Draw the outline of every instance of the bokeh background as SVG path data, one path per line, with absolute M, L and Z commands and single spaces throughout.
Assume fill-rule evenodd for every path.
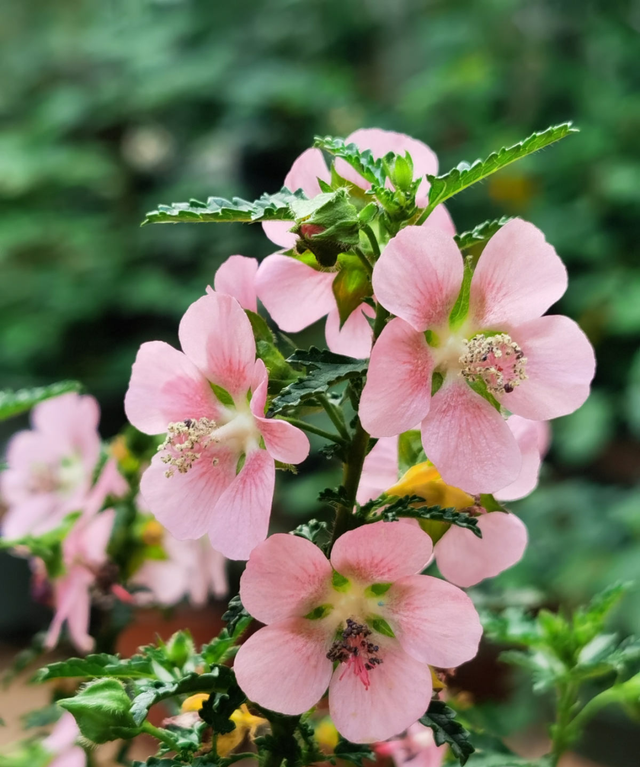
M 220 262 L 233 253 L 262 257 L 272 250 L 260 229 L 236 225 L 139 227 L 146 211 L 161 203 L 215 195 L 252 197 L 278 189 L 293 159 L 319 134 L 346 135 L 362 125 L 404 131 L 428 143 L 439 155 L 442 170 L 486 154 L 551 124 L 572 119 L 582 132 L 456 197 L 448 206 L 460 231 L 500 214 L 520 215 L 543 229 L 570 269 L 570 288 L 557 308 L 577 320 L 595 344 L 599 365 L 592 396 L 580 411 L 554 423 L 554 442 L 539 490 L 517 506 L 530 529 L 532 543 L 523 563 L 484 587 L 485 598 L 572 606 L 613 581 L 640 575 L 640 274 L 637 221 L 640 210 L 640 69 L 638 65 L 640 2 L 633 0 L 238 0 L 226 3 L 209 0 L 22 0 L 1 10 L 0 37 L 4 74 L 0 91 L 0 388 L 33 386 L 67 378 L 81 380 L 102 404 L 104 437 L 113 435 L 125 424 L 122 401 L 138 344 L 155 338 L 177 343 L 177 323 L 188 304 L 201 295 Z M 523 684 L 497 667 L 477 684 L 476 696 L 503 733 L 524 728 L 545 714 Z M 28 605 L 27 574 L 22 562 L 3 555 L 0 631 L 6 641 L 21 642 L 48 617 Z M 335 468 L 316 455 L 309 465 L 322 472 L 281 483 L 275 525 L 289 529 L 298 517 L 317 514 L 316 491 L 331 482 Z M 584 750 L 604 765 L 634 765 L 632 728 L 615 711 L 603 713 Z M 640 589 L 628 597 L 617 614 L 618 630 L 640 632 Z M 0 443 L 27 421 L 16 419 L 3 425 Z

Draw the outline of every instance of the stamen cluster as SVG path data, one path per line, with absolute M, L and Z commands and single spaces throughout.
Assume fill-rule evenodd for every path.
M 341 677 L 342 679 L 351 667 L 354 673 L 359 677 L 367 690 L 371 687 L 368 673 L 383 662 L 377 654 L 380 648 L 368 640 L 372 632 L 365 624 L 360 624 L 350 618 L 346 620 L 346 626 L 342 633 L 341 638 L 335 641 L 326 656 L 330 661 L 346 664 L 346 668 Z
M 158 448 L 158 452 L 165 452 L 161 457 L 162 462 L 170 466 L 165 473 L 165 477 L 169 478 L 173 476 L 176 470 L 183 475 L 192 467 L 196 460 L 200 458 L 202 452 L 213 440 L 212 433 L 216 426 L 215 422 L 205 417 L 196 420 L 192 419 L 187 419 L 183 421 L 170 423 L 167 428 L 167 435 L 165 440 Z
M 489 336 L 477 335 L 465 342 L 466 352 L 461 356 L 459 361 L 462 367 L 462 375 L 469 381 L 473 382 L 479 380 L 484 381 L 490 393 L 499 395 L 512 392 L 527 377 L 525 370 L 527 359 L 518 344 L 506 333 Z

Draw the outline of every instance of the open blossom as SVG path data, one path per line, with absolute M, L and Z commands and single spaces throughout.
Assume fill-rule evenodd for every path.
M 146 541 L 151 537 L 156 545 L 162 545 L 167 559 L 147 560 L 132 578 L 134 584 L 144 587 L 148 590 L 138 593 L 139 601 L 144 604 L 153 603 L 169 606 L 177 604 L 186 596 L 192 605 L 200 607 L 206 604 L 209 593 L 220 599 L 228 593 L 228 586 L 224 556 L 212 547 L 206 536 L 198 540 L 179 540 L 164 530 L 157 521 L 151 520 L 146 526 L 143 536 Z
M 244 309 L 257 313 L 256 277 L 258 269 L 258 259 L 233 254 L 218 267 L 214 279 L 214 288 L 216 293 L 229 295 L 236 299 Z
M 433 692 L 430 665 L 449 668 L 465 662 L 475 656 L 482 630 L 475 609 L 464 592 L 442 580 L 419 574 L 433 553 L 430 538 L 412 526 L 398 522 L 377 522 L 343 534 L 334 544 L 329 561 L 313 543 L 299 537 L 281 534 L 272 536 L 253 551 L 241 580 L 240 595 L 249 613 L 267 625 L 251 636 L 240 649 L 234 665 L 238 682 L 249 698 L 262 706 L 289 715 L 301 714 L 317 703 L 329 687 L 330 716 L 341 735 L 354 742 L 375 742 L 397 735 L 419 719 L 427 709 Z
M 403 737 L 375 744 L 374 750 L 377 755 L 385 757 L 391 757 L 397 767 L 440 767 L 444 760 L 447 750 L 446 746 L 437 746 L 431 729 L 417 722 L 406 731 Z
M 523 556 L 527 543 L 527 529 L 515 514 L 498 511 L 487 513 L 469 493 L 445 483 L 434 465 L 427 461 L 410 468 L 398 482 L 398 438 L 384 438 L 379 440 L 365 460 L 357 499 L 361 504 L 385 492 L 393 496 L 417 495 L 425 499 L 427 504 L 466 510 L 477 515 L 482 539 L 466 528 L 435 522 L 425 522 L 435 540 L 434 555 L 440 572 L 451 583 L 466 588 L 497 575 L 517 563 Z M 514 483 L 494 495 L 501 501 L 515 500 L 530 494 L 537 484 L 541 458 L 548 446 L 549 434 L 548 424 L 511 416 L 507 422 L 517 441 L 523 456 L 522 471 Z
M 373 317 L 373 309 L 364 303 L 354 310 L 341 328 L 337 304 L 332 288 L 337 272 L 319 271 L 294 258 L 277 254 L 265 258 L 260 266 L 257 277 L 258 295 L 278 326 L 286 332 L 297 332 L 327 315 L 325 334 L 328 346 L 333 352 L 365 359 L 371 351 L 372 333 L 367 317 Z M 403 134 L 377 129 L 361 129 L 347 137 L 346 143 L 355 143 L 361 150 L 370 149 L 375 159 L 392 152 L 403 154 L 408 151 L 413 159 L 415 179 L 438 172 L 438 160 L 432 150 L 421 142 Z M 302 153 L 293 164 L 285 179 L 285 186 L 292 190 L 302 189 L 309 199 L 322 193 L 317 179 L 330 183 L 331 176 L 321 151 L 315 147 Z M 286 249 L 295 248 L 297 236 L 288 230 L 292 227 L 288 222 L 264 222 L 263 227 L 268 237 L 275 243 Z M 438 206 L 425 223 L 425 227 L 435 227 L 452 236 L 456 230 L 444 206 Z M 343 160 L 337 160 L 336 169 L 342 177 L 364 190 L 371 186 Z M 417 207 L 425 207 L 429 186 L 425 178 L 419 188 L 416 198 Z
M 115 592 L 119 597 L 127 597 L 126 592 L 115 584 L 116 568 L 108 559 L 106 551 L 115 519 L 115 512 L 110 509 L 98 514 L 80 517 L 63 542 L 63 561 L 66 573 L 53 583 L 54 617 L 45 640 L 45 646 L 52 649 L 57 644 L 62 627 L 65 622 L 72 642 L 81 652 L 90 652 L 94 645 L 94 639 L 88 634 L 92 590 L 104 594 Z
M 502 415 L 478 390 L 488 392 L 504 409 L 528 419 L 542 421 L 572 413 L 586 400 L 595 367 L 593 348 L 577 324 L 565 316 L 540 316 L 563 295 L 567 284 L 566 270 L 555 252 L 535 226 L 520 220 L 512 220 L 496 233 L 486 245 L 471 279 L 467 317 L 451 316 L 463 283 L 464 261 L 454 241 L 436 230 L 408 226 L 391 240 L 374 268 L 373 285 L 377 300 L 396 317 L 387 324 L 374 347 L 359 411 L 364 428 L 375 437 L 395 436 L 421 421 L 422 441 L 428 458 L 437 466 L 444 480 L 471 493 L 499 491 L 517 478 L 523 463 L 515 438 Z M 435 373 L 440 387 L 432 395 Z
M 141 431 L 148 434 L 166 433 L 166 439 L 141 479 L 141 492 L 149 509 L 177 539 L 198 539 L 208 533 L 213 547 L 231 559 L 246 559 L 254 547 L 266 537 L 275 481 L 275 460 L 295 464 L 305 460 L 309 451 L 309 441 L 301 431 L 284 421 L 264 418 L 268 379 L 264 363 L 256 358 L 256 346 L 250 322 L 237 300 L 227 295 L 212 293 L 201 298 L 189 307 L 180 324 L 179 333 L 182 352 L 161 341 L 142 344 L 133 367 L 131 381 L 125 400 L 125 409 L 130 422 Z
M 32 429 L 19 432 L 12 437 L 9 443 L 6 457 L 8 468 L 0 476 L 0 493 L 9 507 L 2 524 L 2 535 L 8 539 L 17 539 L 28 534 L 39 535 L 58 526 L 67 514 L 91 507 L 89 511 L 98 510 L 108 494 L 121 494 L 127 488 L 112 462 L 105 468 L 99 484 L 92 486 L 93 477 L 100 455 L 101 443 L 98 431 L 99 405 L 93 397 L 70 393 L 43 402 L 36 406 L 31 413 Z
M 49 736 L 43 740 L 42 744 L 46 750 L 54 756 L 53 760 L 46 767 L 84 767 L 87 761 L 84 749 L 75 744 L 80 736 L 80 732 L 72 713 L 64 712 Z

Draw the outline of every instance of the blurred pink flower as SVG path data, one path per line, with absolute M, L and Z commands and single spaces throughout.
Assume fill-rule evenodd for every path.
M 99 405 L 93 397 L 70 393 L 46 401 L 36 406 L 31 413 L 32 429 L 19 432 L 11 438 L 7 451 L 8 469 L 0 475 L 0 491 L 9 508 L 3 520 L 2 529 L 3 536 L 8 539 L 17 539 L 28 534 L 39 535 L 58 526 L 67 514 L 77 511 L 92 514 L 100 508 L 109 494 L 120 495 L 125 492 L 127 486 L 113 461 L 107 462 L 97 483 L 92 487 L 93 477 L 100 455 L 101 443 L 98 431 Z
M 125 400 L 125 409 L 130 422 L 142 432 L 152 434 L 167 433 L 167 438 L 141 479 L 141 492 L 151 512 L 178 539 L 197 539 L 208 533 L 213 547 L 231 559 L 246 559 L 254 547 L 266 537 L 275 481 L 275 460 L 296 464 L 308 457 L 309 443 L 303 432 L 284 421 L 264 418 L 268 379 L 264 363 L 256 358 L 256 346 L 250 322 L 237 300 L 227 295 L 212 293 L 201 298 L 189 307 L 180 324 L 179 335 L 183 353 L 162 342 L 144 343 L 138 352 Z
M 341 328 L 338 310 L 332 288 L 337 272 L 323 272 L 288 256 L 276 254 L 266 258 L 259 267 L 257 279 L 258 295 L 278 326 L 286 332 L 298 332 L 328 314 L 325 332 L 328 346 L 333 352 L 359 358 L 368 358 L 371 349 L 372 333 L 367 317 L 373 317 L 374 311 L 365 303 L 355 309 Z M 358 130 L 346 138 L 346 143 L 355 143 L 361 150 L 370 149 L 374 158 L 380 158 L 390 152 L 411 154 L 414 165 L 414 179 L 437 173 L 438 165 L 436 156 L 431 149 L 421 142 L 403 134 L 373 128 Z M 321 193 L 317 178 L 330 183 L 330 173 L 320 149 L 312 148 L 302 153 L 295 161 L 285 179 L 285 186 L 294 191 L 301 188 L 310 199 Z M 263 227 L 269 239 L 286 250 L 296 246 L 297 236 L 288 230 L 292 227 L 288 222 L 264 222 Z M 454 235 L 456 229 L 443 205 L 437 207 L 425 223 L 425 227 L 434 227 L 448 234 Z M 362 189 L 369 189 L 370 185 L 343 160 L 337 160 L 336 169 L 341 176 Z M 425 207 L 429 186 L 425 178 L 419 188 L 416 200 L 419 207 Z
M 146 587 L 147 591 L 136 594 L 136 601 L 142 604 L 152 603 L 169 606 L 179 603 L 186 595 L 193 606 L 201 607 L 206 604 L 209 594 L 213 594 L 217 599 L 227 595 L 228 588 L 224 556 L 213 549 L 206 537 L 196 540 L 179 540 L 165 532 L 162 541 L 162 546 L 167 556 L 167 560 L 147 560 L 132 578 L 134 584 Z
M 447 752 L 447 745 L 439 747 L 435 743 L 432 730 L 417 722 L 408 728 L 402 737 L 395 739 L 375 744 L 374 750 L 379 756 L 391 757 L 397 767 L 440 767 Z
M 81 734 L 72 714 L 65 711 L 49 736 L 43 740 L 43 747 L 55 757 L 50 763 L 46 767 L 84 767 L 86 763 L 86 752 L 75 743 Z
M 254 549 L 241 580 L 240 596 L 251 616 L 268 625 L 252 635 L 240 649 L 234 665 L 239 684 L 250 699 L 267 708 L 289 715 L 299 715 L 318 703 L 328 686 L 330 715 L 338 731 L 349 740 L 360 743 L 380 741 L 402 732 L 426 712 L 432 693 L 431 665 L 453 668 L 475 656 L 482 631 L 475 608 L 464 592 L 444 581 L 419 574 L 432 554 L 431 538 L 408 524 L 377 522 L 346 533 L 335 542 L 329 561 L 313 543 L 292 535 L 274 535 Z
M 517 218 L 504 226 L 488 241 L 471 279 L 469 314 L 451 323 L 450 316 L 462 287 L 464 260 L 453 239 L 432 228 L 406 227 L 389 243 L 373 270 L 373 287 L 378 301 L 396 317 L 384 329 L 372 352 L 367 381 L 362 394 L 360 414 L 364 428 L 375 437 L 395 436 L 421 422 L 422 440 L 427 456 L 437 467 L 446 482 L 473 493 L 498 491 L 513 482 L 521 472 L 522 458 L 514 436 L 500 412 L 472 387 L 481 387 L 508 410 L 529 420 L 546 420 L 571 413 L 586 400 L 595 367 L 593 348 L 577 324 L 565 316 L 540 316 L 566 291 L 567 277 L 564 265 L 536 227 Z M 442 375 L 440 388 L 432 395 L 433 373 Z

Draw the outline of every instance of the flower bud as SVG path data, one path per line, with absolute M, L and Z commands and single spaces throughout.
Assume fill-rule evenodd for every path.
M 178 631 L 171 636 L 166 646 L 166 651 L 168 659 L 178 668 L 182 668 L 190 657 L 194 654 L 195 648 L 192 637 L 188 631 Z
M 73 715 L 83 736 L 89 740 L 98 744 L 119 739 L 129 739 L 139 734 L 142 730 L 136 723 L 131 713 L 131 702 L 121 682 L 114 679 L 102 679 L 89 684 L 74 697 L 60 701 L 59 705 Z

